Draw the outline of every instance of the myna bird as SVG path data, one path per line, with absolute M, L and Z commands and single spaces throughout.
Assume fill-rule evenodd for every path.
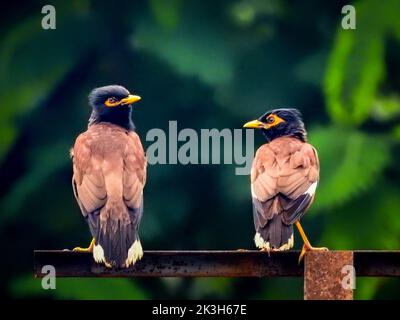
M 293 230 L 293 223 L 297 226 L 304 243 L 299 259 L 299 263 L 306 252 L 312 250 L 329 250 L 325 248 L 314 248 L 307 238 L 300 224 L 300 220 L 313 202 L 319 178 L 319 162 L 316 149 L 307 142 L 307 134 L 300 113 L 297 109 L 275 109 L 264 114 L 259 119 L 245 123 L 244 128 L 253 128 L 260 129 L 267 142 L 257 150 L 251 170 L 251 190 L 253 206 L 253 215 L 256 232 L 254 240 L 257 247 L 268 252 L 273 251 L 289 250 L 294 245 Z
M 75 196 L 82 213 L 88 224 L 93 240 L 88 248 L 75 248 L 74 251 L 87 252 L 92 252 L 95 262 L 103 263 L 108 267 L 129 267 L 142 258 L 143 254 L 138 232 L 143 210 L 143 190 L 146 179 L 146 160 L 143 148 L 131 118 L 132 104 L 140 100 L 139 96 L 133 95 L 124 87 L 116 85 L 111 85 L 94 89 L 89 96 L 89 103 L 92 108 L 92 112 L 87 131 L 79 135 L 71 152 L 73 164 L 73 176 L 72 183 Z

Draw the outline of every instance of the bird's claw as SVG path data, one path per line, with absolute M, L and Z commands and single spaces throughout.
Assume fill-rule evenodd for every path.
M 264 247 L 260 249 L 260 252 L 266 252 L 268 255 L 268 257 L 272 256 L 270 255 L 271 251 L 274 251 L 269 248 L 266 248 Z
M 307 246 L 304 244 L 301 251 L 300 255 L 298 259 L 298 263 L 299 265 L 302 261 L 305 255 L 308 251 L 329 251 L 329 249 L 325 247 L 317 247 Z
M 81 252 L 88 253 L 86 252 L 92 253 L 93 249 L 91 247 L 85 248 L 80 247 L 76 247 L 71 250 L 74 252 Z
M 87 248 L 77 247 L 73 248 L 72 250 L 73 252 L 77 252 L 92 253 L 93 251 L 94 246 L 95 242 L 93 238 L 91 242 Z

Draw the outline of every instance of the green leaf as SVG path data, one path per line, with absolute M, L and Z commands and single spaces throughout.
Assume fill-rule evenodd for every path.
M 339 208 L 328 210 L 324 218 L 325 226 L 322 230 L 322 237 L 319 243 L 333 250 L 353 250 L 357 249 L 374 250 L 394 250 L 400 247 L 400 221 L 397 216 L 400 209 L 399 186 L 395 183 L 390 183 L 386 182 L 382 179 L 378 179 L 376 184 L 366 193 L 362 196 L 355 196 L 347 203 Z M 378 278 L 374 279 L 357 278 L 356 283 L 355 297 L 358 299 L 371 299 L 375 298 L 378 290 L 383 286 L 389 285 Z
M 24 175 L 14 183 L 6 195 L 1 198 L 0 206 L 1 210 L 0 221 L 1 221 L 0 230 L 4 226 L 6 221 L 21 212 L 21 208 L 25 205 L 25 201 L 20 201 L 35 193 L 35 191 L 39 190 L 49 176 L 57 173 L 62 168 L 70 162 L 68 155 L 68 151 L 71 145 L 63 142 L 55 145 L 47 146 L 38 149 L 31 161 L 31 166 L 28 173 Z
M 390 150 L 390 145 L 386 140 L 379 136 L 368 135 L 356 130 L 345 129 L 338 127 L 333 127 L 329 128 L 321 128 L 315 129 L 310 132 L 311 143 L 315 146 L 318 151 L 320 160 L 321 172 L 320 181 L 316 197 L 315 202 L 312 208 L 316 211 L 336 206 L 344 203 L 352 199 L 352 197 L 367 190 L 376 183 L 377 179 L 389 162 Z
M 400 141 L 400 125 L 397 125 L 393 130 L 393 134 L 394 138 L 398 141 Z
M 326 227 L 321 234 L 323 234 L 321 242 L 333 249 L 341 249 L 345 250 L 360 249 L 381 249 L 386 250 L 395 249 L 400 246 L 400 240 L 398 236 L 400 229 L 400 222 L 398 218 L 398 213 L 400 210 L 399 187 L 381 180 L 363 196 L 355 196 L 347 203 L 339 208 L 333 208 L 328 211 L 326 217 Z M 340 229 L 340 236 L 337 234 Z
M 337 36 L 334 48 L 329 59 L 324 86 L 328 110 L 333 120 L 337 122 L 354 125 L 360 124 L 368 118 L 377 89 L 384 76 L 383 53 L 383 43 L 380 35 L 372 35 L 369 39 L 369 44 L 366 48 L 363 44 L 358 44 L 360 35 L 353 33 L 342 31 Z
M 178 24 L 180 16 L 180 11 L 182 3 L 182 0 L 150 0 L 150 8 L 155 18 L 161 27 L 170 28 L 170 29 L 175 28 Z
M 228 278 L 196 278 L 193 282 L 190 293 L 190 299 L 209 298 L 213 298 L 213 299 L 226 297 L 231 293 L 233 288 L 233 284 L 232 279 Z
M 27 275 L 22 277 L 15 279 L 10 286 L 10 291 L 13 296 L 19 298 L 28 298 L 34 296 L 49 296 L 58 299 L 68 299 L 91 300 L 95 299 L 106 300 L 119 300 L 148 299 L 148 294 L 133 281 L 129 279 L 111 279 L 89 278 L 56 278 L 56 290 L 44 290 L 41 285 L 41 279 L 33 279 L 31 275 Z
M 70 7 L 61 10 L 58 19 L 57 30 L 43 30 L 40 26 L 40 15 L 29 18 L 19 23 L 6 34 L 0 45 L 0 100 L 2 104 L 2 115 L 0 119 L 0 138 L 2 142 L 0 150 L 0 162 L 17 138 L 21 122 L 33 109 L 38 107 L 49 97 L 56 86 L 62 81 L 65 76 L 77 63 L 84 53 L 93 43 L 94 38 L 89 36 L 93 25 L 80 6 L 75 8 L 72 2 Z M 64 39 L 74 39 L 68 42 Z M 76 33 L 82 36 L 75 37 Z
M 186 76 L 195 76 L 199 77 L 201 81 L 211 85 L 219 85 L 230 81 L 233 75 L 233 59 L 232 52 L 225 42 L 221 40 L 221 36 L 218 31 L 211 25 L 207 26 L 203 26 L 201 30 L 189 23 L 183 23 L 173 32 L 157 26 L 150 21 L 143 19 L 138 23 L 134 37 L 134 44 L 138 49 L 155 54 L 175 69 L 180 74 Z
M 393 12 L 400 12 L 400 2 L 394 0 L 382 1 L 368 0 L 357 4 L 357 30 L 351 30 L 339 29 L 337 34 L 332 52 L 329 58 L 324 85 L 324 89 L 328 110 L 333 120 L 338 123 L 350 125 L 358 125 L 367 120 L 371 113 L 375 99 L 379 92 L 379 86 L 385 78 L 385 40 L 393 31 L 397 32 L 399 23 Z
M 361 277 L 357 277 L 356 280 L 356 288 L 354 292 L 355 298 L 357 300 L 370 300 L 374 298 L 375 294 L 378 289 L 381 282 L 382 282 L 382 278 L 375 278 L 367 277 L 369 278 Z
M 399 95 L 393 94 L 392 95 L 383 97 L 378 97 L 375 99 L 374 108 L 374 115 L 375 115 L 374 119 L 378 119 L 382 121 L 388 120 L 392 120 L 394 117 L 399 115 L 400 113 L 400 99 Z

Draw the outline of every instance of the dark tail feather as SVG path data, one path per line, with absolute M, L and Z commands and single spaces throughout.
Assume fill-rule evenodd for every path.
M 277 249 L 286 250 L 290 249 L 293 245 L 293 226 L 283 223 L 280 215 L 275 215 L 272 219 L 268 221 L 264 227 L 258 229 L 256 235 L 255 240 L 257 247 L 267 249 Z
M 98 216 L 98 220 L 103 215 L 107 219 L 98 223 L 99 227 L 95 236 L 95 245 L 100 246 L 104 253 L 105 264 L 109 266 L 119 268 L 124 267 L 128 256 L 128 252 L 135 240 L 138 240 L 138 233 L 134 222 L 131 218 L 127 209 L 124 204 L 110 206 L 107 203 Z M 97 246 L 97 250 L 101 250 Z M 101 252 L 100 256 L 102 256 L 103 252 Z M 96 259 L 101 261 L 103 259 Z
M 96 245 L 100 245 L 104 251 L 104 255 L 106 263 L 112 267 L 120 268 L 125 267 L 125 263 L 128 256 L 128 250 L 132 245 L 134 241 L 138 238 L 136 229 L 131 222 L 125 223 L 121 220 L 116 220 L 108 219 L 104 225 L 100 228 L 98 236 L 96 239 Z

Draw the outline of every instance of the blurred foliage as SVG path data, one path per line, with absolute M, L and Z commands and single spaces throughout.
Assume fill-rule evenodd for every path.
M 48 2 L 38 1 L 9 3 L 0 20 L 0 116 L 0 240 L 9 245 L 3 247 L 1 295 L 18 298 L 35 297 L 65 299 L 134 299 L 177 298 L 302 299 L 301 279 L 103 279 L 57 279 L 57 290 L 48 292 L 41 289 L 40 281 L 31 279 L 32 249 L 70 248 L 90 241 L 89 233 L 73 197 L 71 189 L 71 167 L 68 151 L 76 136 L 85 129 L 90 110 L 87 104 L 87 94 L 93 87 L 118 82 L 144 97 L 134 112 L 134 120 L 143 141 L 147 130 L 157 127 L 168 130 L 168 120 L 177 120 L 179 128 L 241 128 L 242 124 L 275 107 L 293 105 L 302 111 L 309 133 L 310 142 L 318 149 L 321 165 L 321 178 L 315 203 L 304 219 L 304 225 L 314 243 L 337 249 L 396 249 L 400 247 L 399 153 L 400 133 L 400 22 L 398 18 L 400 2 L 371 0 L 356 2 L 357 30 L 341 30 L 341 8 L 347 2 L 295 1 L 284 0 L 152 1 L 119 2 L 80 0 L 53 2 L 57 11 L 57 30 L 41 30 L 41 7 Z M 252 248 L 253 227 L 248 177 L 234 175 L 234 165 L 204 166 L 159 165 L 149 167 L 141 235 L 145 249 L 217 249 Z M 363 299 L 398 297 L 400 282 L 389 279 L 362 279 L 357 282 L 356 298 Z M 256 145 L 263 143 L 261 135 L 256 135 Z M 298 248 L 302 242 L 296 236 Z
M 376 183 L 376 178 L 380 176 L 383 170 L 388 164 L 390 152 L 389 147 L 383 136 L 374 136 L 352 129 L 346 129 L 335 127 L 324 127 L 310 131 L 311 143 L 317 148 L 323 169 L 321 173 L 321 181 L 323 181 L 318 193 L 318 200 L 313 207 L 315 209 L 327 209 L 344 203 L 350 200 L 359 193 L 367 190 Z
M 326 73 L 325 88 L 328 109 L 333 119 L 339 123 L 353 125 L 360 124 L 368 119 L 374 106 L 382 82 L 385 78 L 385 42 L 388 36 L 393 36 L 400 39 L 400 28 L 397 14 L 400 10 L 400 2 L 396 0 L 390 0 L 382 2 L 370 0 L 360 3 L 357 7 L 357 32 L 349 32 L 343 29 L 337 34 L 334 47 L 330 56 Z M 394 103 L 384 103 L 380 105 L 393 107 Z M 400 108 L 399 104 L 394 105 Z
M 11 291 L 18 297 L 27 295 L 25 294 L 43 296 L 48 298 L 67 299 L 91 299 L 96 298 L 107 300 L 141 299 L 148 299 L 148 295 L 140 288 L 135 283 L 126 281 L 123 279 L 109 279 L 105 278 L 101 279 L 92 278 L 82 279 L 58 279 L 56 283 L 56 290 L 43 290 L 41 286 L 41 279 L 32 279 L 32 275 L 28 275 L 17 280 L 12 284 Z M 97 292 L 94 297 L 93 292 Z

